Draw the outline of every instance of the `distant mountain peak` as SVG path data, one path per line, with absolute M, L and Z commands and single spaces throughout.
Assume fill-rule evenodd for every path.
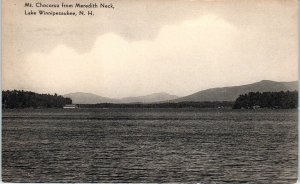
M 262 80 L 259 82 L 275 82 L 277 81 L 267 80 Z
M 75 93 L 71 93 L 63 95 L 64 97 L 68 97 L 71 98 L 74 104 L 89 104 L 106 103 L 119 103 L 119 100 L 105 97 L 100 96 L 95 94 L 83 92 L 73 92 Z
M 118 99 L 109 98 L 100 96 L 92 93 L 80 92 L 72 92 L 74 93 L 69 93 L 62 96 L 71 98 L 74 104 L 88 104 L 107 103 L 152 103 L 162 101 L 172 100 L 178 98 L 178 96 L 169 94 L 164 92 L 154 93 L 148 95 L 132 97 L 129 97 Z
M 132 97 L 128 97 L 120 99 L 123 103 L 132 103 L 136 102 L 141 103 L 152 103 L 156 102 L 165 101 L 173 100 L 179 97 L 175 95 L 171 95 L 165 92 L 160 92 L 158 93 L 153 93 L 148 95 Z

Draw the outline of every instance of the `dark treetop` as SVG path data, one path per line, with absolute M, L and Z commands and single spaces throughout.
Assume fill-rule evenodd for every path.
M 252 92 L 245 94 L 239 96 L 236 100 L 233 106 L 234 109 L 239 109 L 244 108 L 248 109 L 259 108 L 279 108 L 286 109 L 297 108 L 298 106 L 298 92 L 296 91 L 288 91 L 284 92 L 283 91 L 279 92 L 262 92 L 264 93 L 258 92 Z
M 40 94 L 29 91 L 23 91 L 15 90 L 11 91 L 7 90 L 8 91 L 2 91 L 2 107 L 5 108 L 60 108 L 67 104 L 72 104 L 72 100 L 69 98 L 65 98 L 62 96 L 56 94 L 52 95 L 48 94 Z

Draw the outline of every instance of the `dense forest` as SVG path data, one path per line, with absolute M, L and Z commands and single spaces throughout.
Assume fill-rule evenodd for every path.
M 243 108 L 247 109 L 260 108 L 279 108 L 286 109 L 297 108 L 298 106 L 298 92 L 296 91 L 288 91 L 284 92 L 283 91 L 279 92 L 262 92 L 264 93 L 256 92 L 251 92 L 247 94 L 240 95 L 236 100 L 233 106 L 233 109 L 239 109 Z
M 62 96 L 56 94 L 52 95 L 48 94 L 40 94 L 28 91 L 23 91 L 15 90 L 11 91 L 7 90 L 8 91 L 2 91 L 2 107 L 5 108 L 60 108 L 67 104 L 72 104 L 72 100 L 69 98 L 65 98 Z
M 234 102 L 224 101 L 218 101 L 214 102 L 189 102 L 169 103 L 157 103 L 147 104 L 139 103 L 119 104 L 108 103 L 92 104 L 79 104 L 78 107 L 81 108 L 230 108 L 232 107 Z

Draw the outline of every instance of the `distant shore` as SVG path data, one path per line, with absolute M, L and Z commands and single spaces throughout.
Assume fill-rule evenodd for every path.
M 298 108 L 298 91 L 291 91 L 269 92 L 250 92 L 245 94 L 241 94 L 235 101 L 186 101 L 178 102 L 170 101 L 147 103 L 136 102 L 128 103 L 103 103 L 87 104 L 89 103 L 84 104 L 74 103 L 71 98 L 61 96 L 56 94 L 52 95 L 48 94 L 40 94 L 28 91 L 22 91 L 15 90 L 11 91 L 2 91 L 2 109 L 19 109 L 30 108 L 34 109 L 47 108 L 62 108 L 66 109 L 85 108 L 201 108 L 222 109 L 226 108 L 235 109 L 258 109 L 262 108 L 279 109 L 294 109 Z

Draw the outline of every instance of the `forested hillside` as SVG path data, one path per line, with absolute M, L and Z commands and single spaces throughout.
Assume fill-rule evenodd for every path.
M 72 100 L 69 98 L 65 98 L 62 96 L 56 94 L 52 95 L 48 94 L 40 94 L 29 91 L 23 91 L 15 90 L 11 91 L 7 90 L 8 91 L 2 91 L 2 107 L 5 108 L 60 108 L 67 104 L 72 104 Z
M 236 100 L 233 106 L 234 109 L 239 109 L 244 108 L 248 109 L 259 108 L 279 108 L 286 109 L 297 108 L 298 106 L 298 92 L 296 91 L 288 91 L 284 92 L 283 91 L 279 92 L 262 92 L 264 93 L 256 92 L 252 92 L 245 94 L 239 96 Z

